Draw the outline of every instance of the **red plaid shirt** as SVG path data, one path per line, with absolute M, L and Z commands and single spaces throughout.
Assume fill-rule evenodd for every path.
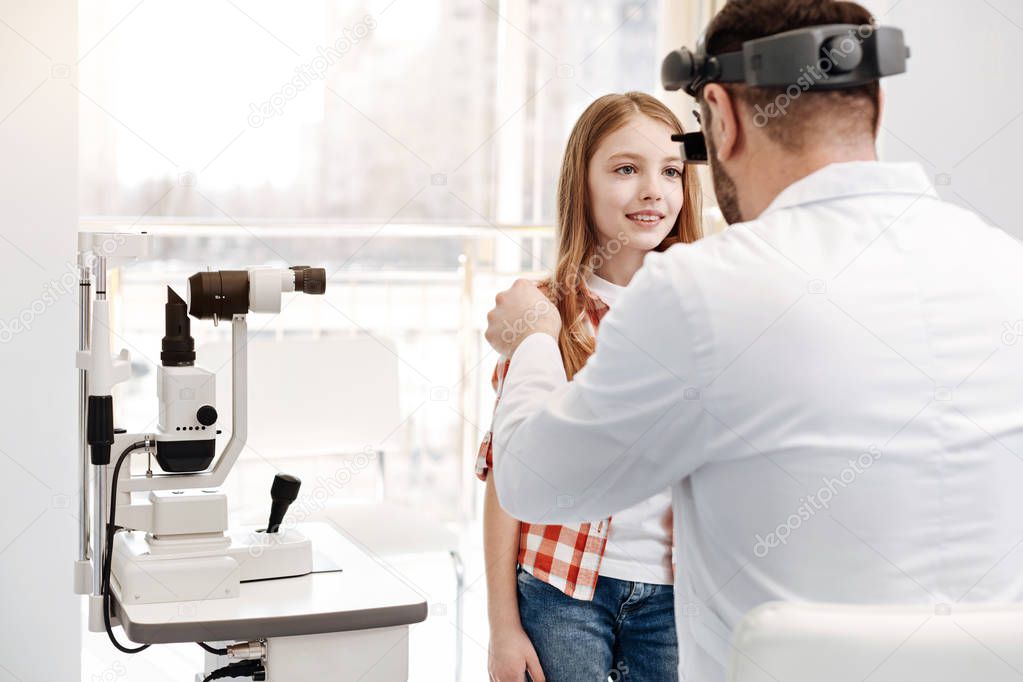
M 520 532 L 518 562 L 527 572 L 576 599 L 592 601 L 606 544 L 611 517 L 602 520 L 569 525 L 545 525 L 520 522 Z M 476 461 L 475 472 L 479 479 L 485 481 L 492 464 L 492 425 L 481 443 Z M 587 315 L 594 331 L 609 307 L 596 296 L 591 296 L 586 307 Z M 492 382 L 496 392 L 495 412 L 510 365 L 510 359 L 502 358 L 494 370 Z

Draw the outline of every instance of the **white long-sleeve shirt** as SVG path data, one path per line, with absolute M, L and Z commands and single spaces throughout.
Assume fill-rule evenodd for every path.
M 698 682 L 724 679 L 731 630 L 749 609 L 770 600 L 858 603 L 933 603 L 1023 601 L 1023 245 L 965 211 L 940 200 L 919 165 L 855 162 L 830 165 L 784 189 L 759 218 L 698 242 L 651 255 L 600 325 L 596 352 L 571 384 L 566 381 L 555 340 L 541 333 L 528 336 L 516 350 L 495 420 L 494 454 L 500 503 L 513 517 L 566 523 L 609 515 L 672 485 L 677 553 L 676 618 L 680 643 L 680 678 Z
M 672 538 L 665 524 L 665 518 L 671 504 L 670 490 L 666 484 L 660 492 L 627 508 L 617 511 L 609 527 L 606 543 L 599 567 L 599 574 L 622 580 L 658 584 L 672 584 Z M 612 309 L 624 288 L 593 274 L 587 278 L 587 288 Z M 519 399 L 518 394 L 512 394 L 512 401 Z M 508 409 L 515 410 L 514 404 Z

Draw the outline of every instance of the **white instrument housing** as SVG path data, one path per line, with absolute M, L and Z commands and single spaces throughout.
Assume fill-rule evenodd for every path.
M 216 377 L 213 372 L 194 366 L 167 366 L 159 365 L 157 369 L 157 393 L 159 400 L 159 410 L 157 430 L 159 440 L 195 440 L 216 437 L 216 423 L 208 426 L 198 422 L 197 414 L 200 408 L 206 406 L 215 407 L 216 397 Z

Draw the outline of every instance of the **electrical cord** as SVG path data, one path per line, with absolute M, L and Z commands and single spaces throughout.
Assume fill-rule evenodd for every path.
M 117 496 L 117 485 L 121 466 L 123 462 L 133 451 L 147 447 L 148 440 L 138 441 L 129 446 L 120 454 L 114 468 L 110 490 L 109 519 L 107 526 L 106 549 L 106 555 L 103 563 L 101 592 L 103 600 L 103 615 L 106 632 L 112 644 L 122 653 L 135 654 L 149 648 L 149 644 L 133 648 L 127 647 L 118 642 L 113 633 L 110 618 L 110 586 L 111 564 L 114 534 L 121 528 L 115 526 L 115 519 Z
M 255 680 L 266 680 L 265 672 L 261 660 L 257 659 L 239 661 L 215 670 L 207 675 L 203 680 L 204 682 L 231 677 L 250 677 Z
M 196 642 L 196 644 L 206 651 L 210 653 L 215 655 L 226 656 L 228 652 L 227 648 L 217 648 L 210 645 L 204 642 Z
M 123 529 L 115 525 L 117 497 L 117 488 L 121 466 L 127 457 L 136 450 L 147 448 L 149 439 L 133 443 L 120 454 L 115 464 L 110 489 L 109 519 L 107 524 L 106 551 L 102 569 L 102 581 L 103 613 L 105 629 L 112 644 L 123 653 L 134 654 L 143 651 L 152 645 L 147 644 L 132 648 L 118 642 L 112 630 L 110 615 L 111 598 L 110 589 L 111 568 L 113 548 L 113 539 L 116 532 Z M 215 670 L 204 678 L 204 682 L 230 677 L 249 677 L 255 680 L 265 680 L 265 672 L 261 659 L 239 661 Z M 214 647 L 202 642 L 195 642 L 203 649 L 215 655 L 227 655 L 227 649 Z

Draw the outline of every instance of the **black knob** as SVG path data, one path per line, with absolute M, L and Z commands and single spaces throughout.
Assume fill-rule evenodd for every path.
M 212 426 L 217 420 L 218 415 L 216 409 L 212 406 L 208 405 L 204 405 L 197 410 L 196 417 L 199 423 L 205 426 Z
M 297 498 L 301 483 L 300 479 L 292 475 L 280 473 L 276 475 L 271 487 L 271 498 L 274 500 L 285 500 L 289 502 L 294 502 Z
M 307 266 L 294 266 L 290 268 L 295 272 L 295 290 L 306 294 L 319 295 L 325 293 L 326 277 L 326 273 L 324 268 L 314 268 Z
M 300 479 L 294 476 L 286 474 L 276 474 L 271 489 L 272 505 L 266 531 L 268 533 L 276 533 L 290 504 L 297 499 L 301 483 Z
M 326 279 L 325 268 L 308 268 L 305 273 L 303 289 L 304 293 L 315 295 L 321 295 L 325 293 Z

